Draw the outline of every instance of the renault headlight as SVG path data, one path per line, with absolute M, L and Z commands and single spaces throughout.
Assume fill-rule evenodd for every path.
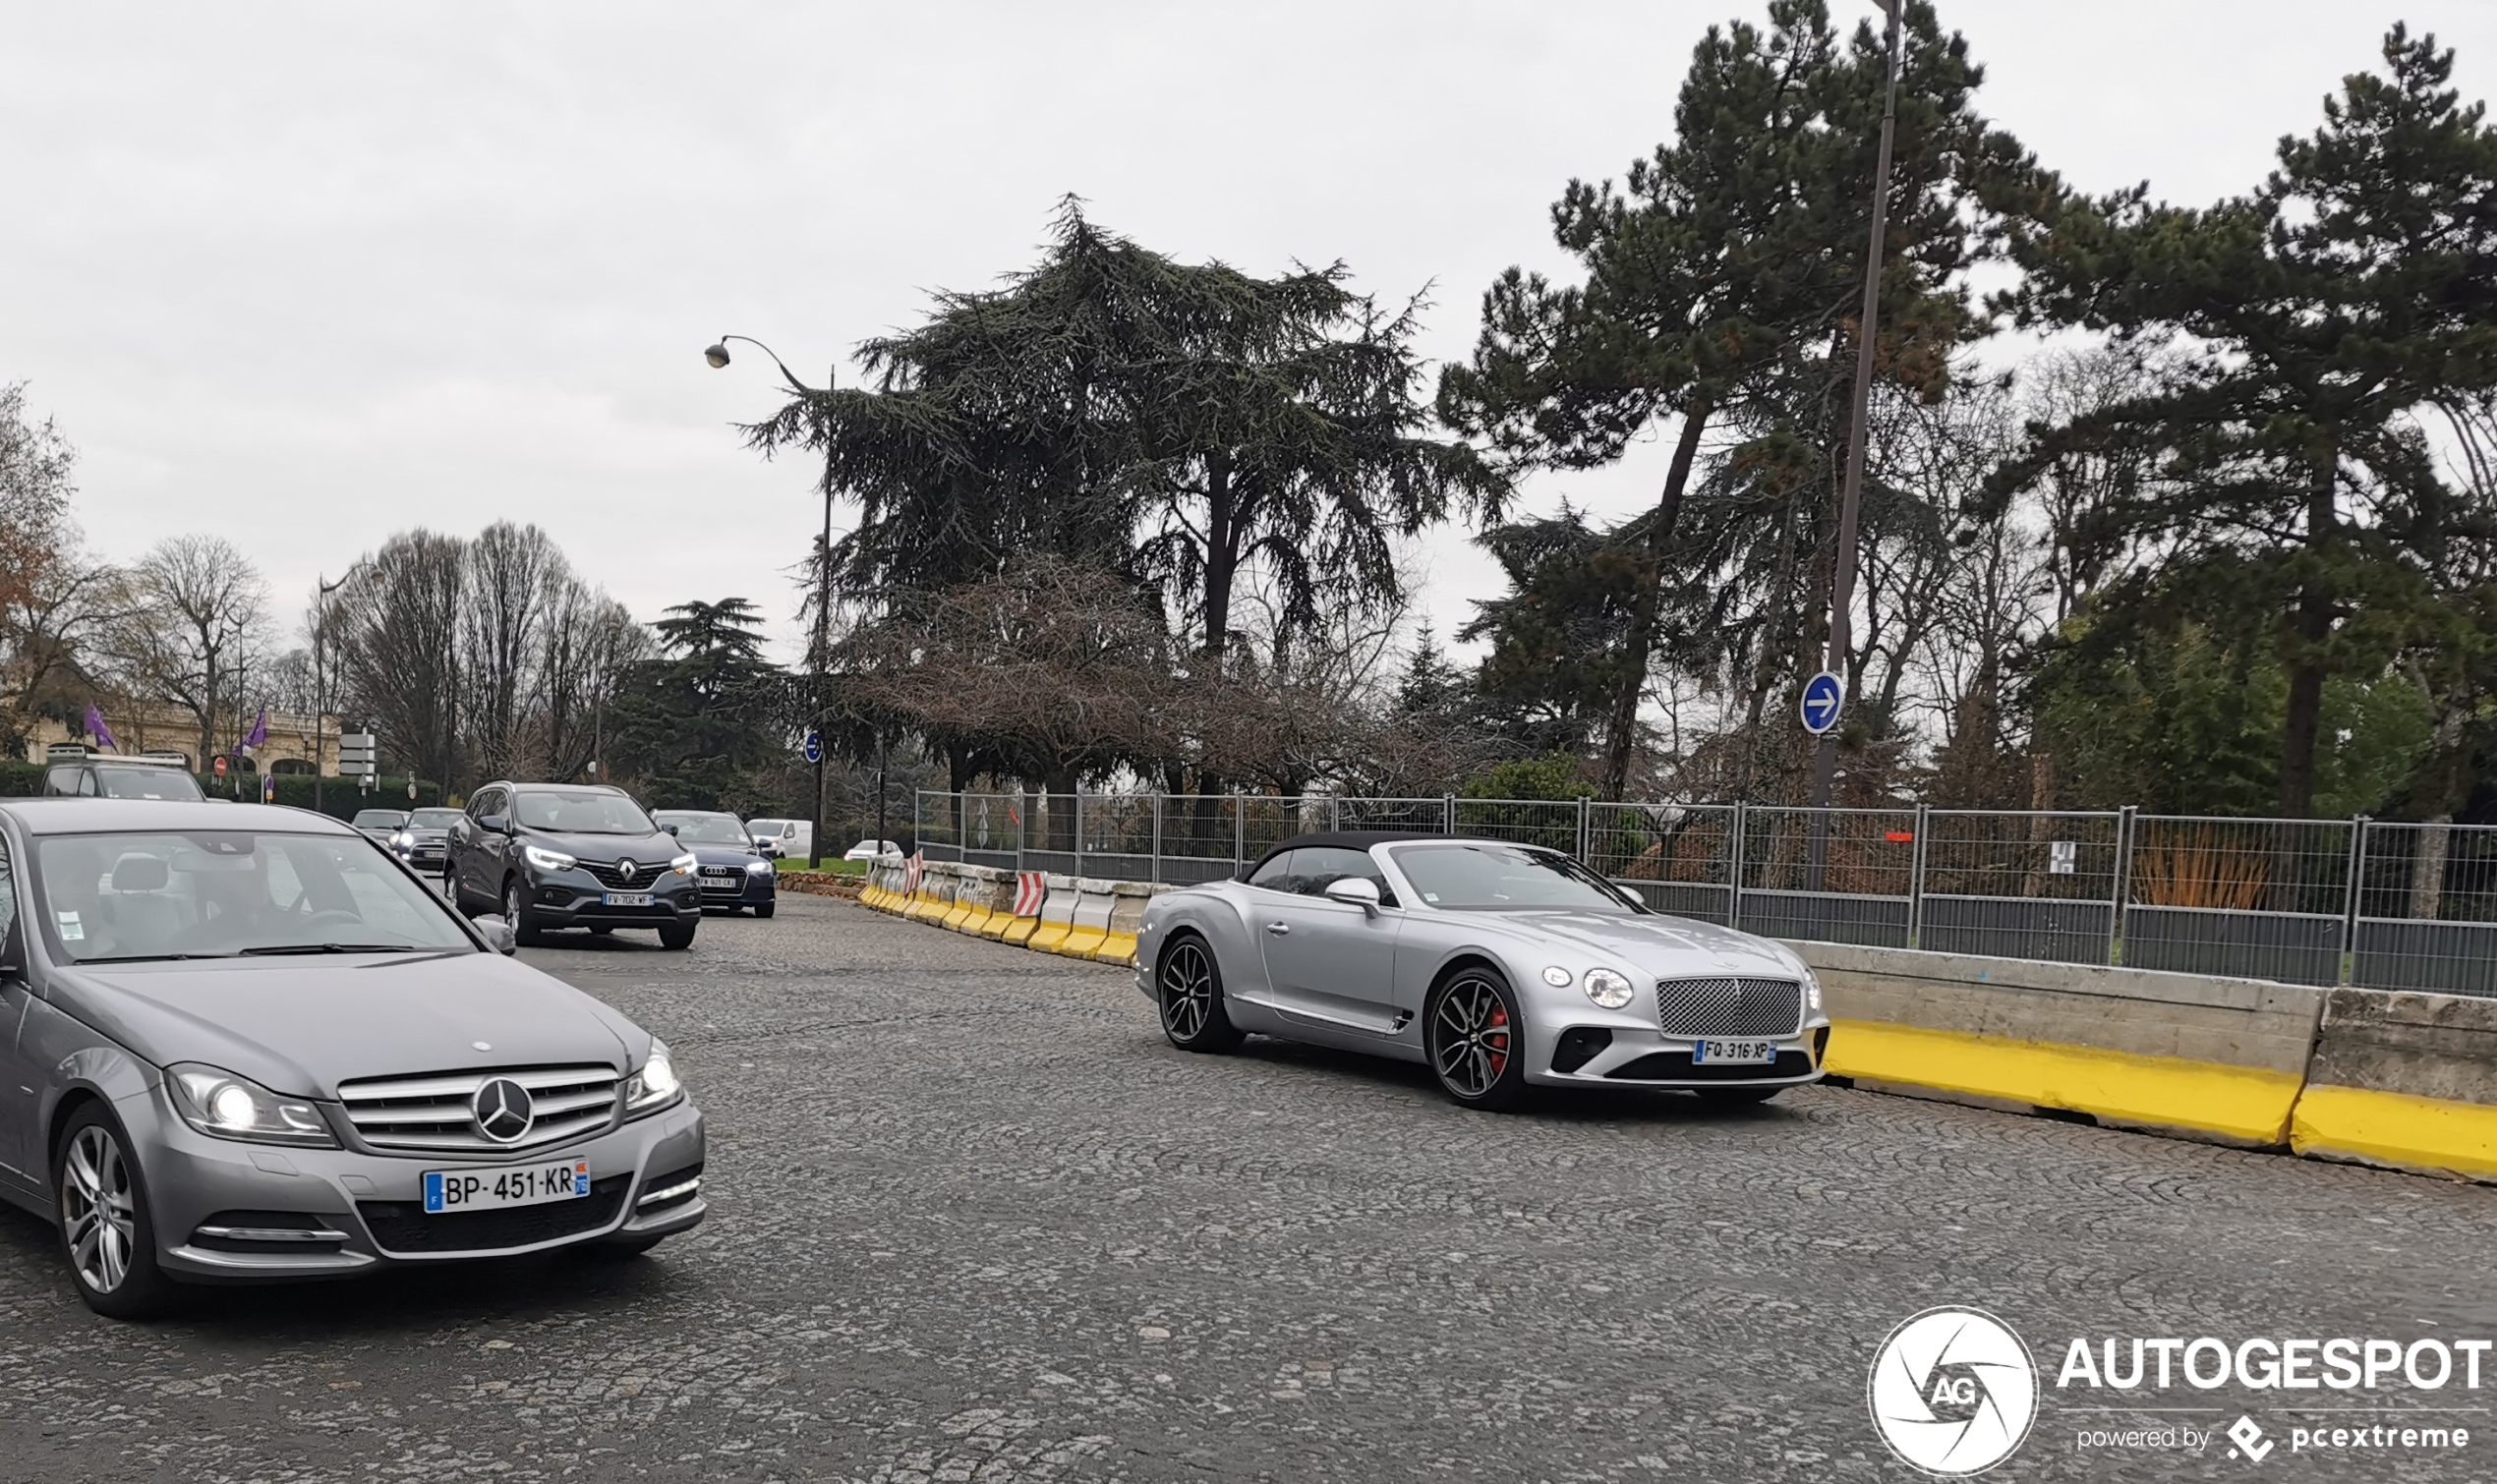
M 772 863 L 768 860 L 759 859 L 748 863 L 745 869 L 749 874 L 762 875 L 771 875 L 774 869 Z
M 675 857 L 669 864 L 678 875 L 691 875 L 698 866 L 697 856 L 689 852 Z
M 1583 987 L 1588 998 L 1598 1006 L 1617 1010 L 1627 1005 L 1635 993 L 1630 980 L 1618 972 L 1605 968 L 1589 970 L 1583 977 Z
M 627 1082 L 625 1104 L 626 1116 L 631 1117 L 658 1111 L 679 1100 L 682 1095 L 682 1086 L 674 1070 L 669 1050 L 664 1042 L 654 1038 L 646 1060 Z
M 415 842 L 413 835 L 404 830 L 392 836 L 392 843 L 403 850 L 412 848 Z
M 553 872 L 570 870 L 578 864 L 576 858 L 570 855 L 532 844 L 524 847 L 524 858 L 531 867 L 541 871 Z
M 245 1141 L 334 1148 L 339 1144 L 317 1109 L 308 1101 L 280 1097 L 251 1080 L 215 1067 L 195 1063 L 183 1063 L 167 1067 L 167 1083 L 176 1112 L 195 1129 L 213 1136 Z

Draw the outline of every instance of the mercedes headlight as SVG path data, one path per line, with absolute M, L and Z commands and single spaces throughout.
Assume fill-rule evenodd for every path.
M 167 1081 L 177 1113 L 195 1129 L 213 1136 L 245 1141 L 334 1148 L 339 1144 L 316 1108 L 309 1101 L 282 1098 L 251 1080 L 214 1067 L 194 1062 L 167 1067 Z
M 774 867 L 769 860 L 759 859 L 748 863 L 745 869 L 749 874 L 766 875 L 772 874 Z
M 1597 968 L 1586 972 L 1583 981 L 1584 992 L 1592 1001 L 1604 1008 L 1617 1009 L 1629 1004 L 1635 991 L 1629 979 L 1619 973 L 1605 968 Z
M 626 1116 L 630 1117 L 658 1111 L 677 1101 L 682 1096 L 682 1087 L 673 1067 L 670 1053 L 664 1042 L 654 1037 L 647 1059 L 628 1081 L 625 1102 Z
M 553 872 L 570 870 L 577 865 L 576 857 L 532 844 L 524 847 L 524 858 L 531 867 L 541 871 Z
M 698 866 L 697 856 L 689 852 L 675 857 L 669 864 L 678 875 L 691 875 Z

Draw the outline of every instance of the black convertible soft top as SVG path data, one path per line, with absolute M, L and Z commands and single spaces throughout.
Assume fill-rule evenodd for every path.
M 1457 840 L 1487 844 L 1513 844 L 1517 842 L 1436 830 L 1342 830 L 1311 832 L 1283 840 L 1242 868 L 1235 879 L 1246 882 L 1268 860 L 1286 851 L 1306 847 L 1338 847 L 1365 851 L 1377 844 Z

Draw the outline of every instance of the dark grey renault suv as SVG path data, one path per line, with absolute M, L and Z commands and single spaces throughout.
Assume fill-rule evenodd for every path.
M 511 922 L 522 944 L 537 943 L 547 930 L 580 927 L 601 935 L 618 928 L 656 930 L 664 946 L 679 950 L 693 943 L 702 914 L 695 857 L 657 825 L 621 790 L 605 785 L 497 782 L 479 787 L 447 833 L 445 869 L 454 902 L 464 913 L 498 912 Z

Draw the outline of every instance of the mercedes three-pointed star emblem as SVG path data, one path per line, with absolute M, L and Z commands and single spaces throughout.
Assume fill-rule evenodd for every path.
M 479 1132 L 490 1141 L 499 1144 L 511 1144 L 525 1138 L 534 1124 L 534 1104 L 529 1091 L 512 1079 L 499 1077 L 487 1080 L 472 1097 L 472 1113 Z

